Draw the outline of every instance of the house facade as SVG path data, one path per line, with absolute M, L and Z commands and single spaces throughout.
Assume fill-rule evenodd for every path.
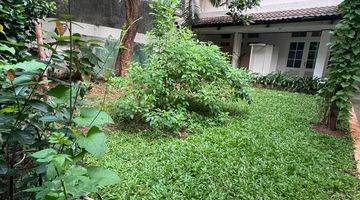
M 252 17 L 253 23 L 247 26 L 241 25 L 234 23 L 231 17 L 226 15 L 226 7 L 215 8 L 211 5 L 210 0 L 198 0 L 200 21 L 199 19 L 194 26 L 194 30 L 198 35 L 200 40 L 213 42 L 221 47 L 223 51 L 229 53 L 231 57 L 233 66 L 245 68 L 253 72 L 261 74 L 266 74 L 277 71 L 302 76 L 324 77 L 327 72 L 327 67 L 329 60 L 329 43 L 332 37 L 331 32 L 340 18 L 337 9 L 342 0 L 262 0 L 260 6 L 247 11 L 246 13 Z

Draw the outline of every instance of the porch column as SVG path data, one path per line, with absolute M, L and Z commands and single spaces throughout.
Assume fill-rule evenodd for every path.
M 243 39 L 242 33 L 237 32 L 235 33 L 234 34 L 233 46 L 232 61 L 232 66 L 236 68 L 240 67 L 239 66 L 239 60 L 241 55 L 241 51 L 242 37 Z
M 328 43 L 331 41 L 331 37 L 330 30 L 323 30 L 322 33 L 319 46 L 318 53 L 315 66 L 313 77 L 315 78 L 319 78 L 323 77 L 325 69 L 328 63 L 328 59 L 329 49 Z

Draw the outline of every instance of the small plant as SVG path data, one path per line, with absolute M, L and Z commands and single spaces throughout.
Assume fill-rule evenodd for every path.
M 253 77 L 252 82 L 257 86 L 259 86 L 267 88 L 272 88 L 280 90 L 284 90 L 293 92 L 297 92 L 311 94 L 315 94 L 324 86 L 324 82 L 322 79 L 310 77 L 301 77 L 288 74 L 284 74 L 280 72 L 274 72 L 276 73 L 271 73 L 267 75 L 262 75 L 254 74 Z
M 146 122 L 152 127 L 176 133 L 192 125 L 190 118 L 195 115 L 213 117 L 223 116 L 223 112 L 219 102 L 230 99 L 245 99 L 250 102 L 250 96 L 246 88 L 249 75 L 247 72 L 232 68 L 228 61 L 227 56 L 220 51 L 219 47 L 196 40 L 190 30 L 183 28 L 177 29 L 174 25 L 169 23 L 167 19 L 161 20 L 161 16 L 156 17 L 160 22 L 161 26 L 168 27 L 166 31 L 153 30 L 149 38 L 151 38 L 146 47 L 146 51 L 149 56 L 146 67 L 141 67 L 137 64 L 133 64 L 128 78 L 121 87 L 125 92 L 125 97 L 118 101 L 119 111 L 123 116 L 123 118 L 139 118 Z M 154 7 L 155 11 L 159 10 L 164 11 L 164 5 L 158 2 Z M 176 9 L 170 3 L 169 10 Z

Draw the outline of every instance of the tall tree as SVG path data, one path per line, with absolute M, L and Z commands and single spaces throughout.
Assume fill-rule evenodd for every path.
M 123 34 L 121 43 L 123 46 L 123 48 L 121 48 L 117 57 L 115 66 L 117 70 L 117 75 L 122 76 L 126 76 L 128 73 L 130 66 L 130 62 L 132 57 L 134 45 L 134 42 L 137 31 L 137 25 L 136 20 L 138 20 L 139 16 L 140 4 L 140 0 L 124 0 L 125 6 L 125 22 Z

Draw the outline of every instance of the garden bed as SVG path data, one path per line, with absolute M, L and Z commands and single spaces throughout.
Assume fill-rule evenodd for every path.
M 309 125 L 319 120 L 316 110 L 316 101 L 314 96 L 262 89 L 256 89 L 254 93 L 254 102 L 249 106 L 244 105 L 243 109 L 247 111 L 245 116 L 234 118 L 229 124 L 219 127 L 208 128 L 183 140 L 152 131 L 144 131 L 136 133 L 124 131 L 116 131 L 109 133 L 109 151 L 103 159 L 91 161 L 106 167 L 116 169 L 122 181 L 117 185 L 103 191 L 105 198 L 118 199 L 166 199 L 265 199 L 360 199 L 360 183 L 356 176 L 356 169 L 353 154 L 352 142 L 350 137 L 335 137 L 316 133 Z

